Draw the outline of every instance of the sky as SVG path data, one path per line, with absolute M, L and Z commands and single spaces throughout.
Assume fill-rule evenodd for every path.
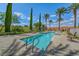
M 64 3 L 16 3 L 11 6 L 13 6 L 12 9 L 12 13 L 17 15 L 18 16 L 20 20 L 19 19 L 20 23 L 19 25 L 29 25 L 30 16 L 29 18 L 30 14 L 30 9 L 33 8 L 33 23 L 38 22 L 39 14 L 41 13 L 42 18 L 42 22 L 45 23 L 44 14 L 47 13 L 50 15 L 49 21 L 50 20 L 52 20 L 53 21 L 52 26 L 53 27 L 58 26 L 58 22 L 57 24 L 56 20 L 57 22 L 56 9 L 63 7 L 67 8 L 72 4 Z M 74 25 L 73 22 L 73 15 L 70 11 L 70 13 L 63 15 L 62 18 L 65 19 L 61 22 L 61 26 L 73 26 Z M 8 4 L 0 4 L 0 12 L 5 12 L 6 10 L 6 5 Z M 77 17 L 77 26 L 79 21 L 78 19 L 79 17 Z M 77 14 L 79 15 L 79 11 Z

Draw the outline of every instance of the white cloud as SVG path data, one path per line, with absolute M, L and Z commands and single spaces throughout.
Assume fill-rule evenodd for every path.
M 29 16 L 25 18 L 28 20 L 30 20 L 30 16 Z M 36 18 L 37 17 L 33 16 L 33 20 L 36 20 Z
M 69 20 L 66 20 L 66 19 L 62 21 L 61 22 L 61 26 L 72 26 L 70 25 L 74 26 L 73 25 L 74 20 L 72 16 Z M 51 25 L 58 26 L 58 22 L 57 22 Z
M 27 20 L 30 20 L 30 17 L 27 17 Z
M 19 17 L 21 18 L 19 19 L 26 19 L 26 16 L 22 13 L 18 12 L 14 12 L 14 14 L 18 16 Z
M 61 23 L 62 25 L 66 25 L 72 23 L 73 23 L 74 19 L 72 18 L 68 19 L 70 20 L 65 20 L 61 21 Z
M 26 19 L 26 16 L 22 15 L 19 17 L 22 19 Z
M 50 15 L 50 17 L 55 17 L 57 15 Z
M 14 14 L 18 16 L 18 17 L 24 14 L 21 13 L 19 12 L 14 12 Z

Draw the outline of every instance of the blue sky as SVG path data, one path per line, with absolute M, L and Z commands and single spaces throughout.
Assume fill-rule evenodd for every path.
M 57 17 L 55 12 L 57 8 L 64 7 L 68 8 L 66 7 L 70 6 L 70 4 L 64 3 L 15 3 L 17 4 L 13 4 L 12 14 L 13 12 L 13 14 L 17 14 L 20 18 L 20 22 L 22 22 L 18 25 L 29 25 L 29 21 L 30 9 L 33 8 L 33 23 L 37 22 L 38 20 L 39 15 L 41 12 L 42 16 L 42 21 L 44 24 L 45 19 L 44 18 L 44 14 L 46 13 L 50 14 L 50 18 L 49 19 L 54 21 L 52 22 L 56 22 L 57 21 Z M 71 13 L 67 14 L 66 13 L 63 17 L 64 20 L 61 22 L 62 27 L 63 26 L 73 26 L 73 14 Z M 5 12 L 6 10 L 6 4 L 0 4 L 0 12 Z M 52 28 L 54 26 L 58 26 L 58 23 L 52 23 Z M 78 14 L 79 14 L 79 13 L 78 12 Z M 78 21 L 79 21 L 79 20 L 78 19 Z

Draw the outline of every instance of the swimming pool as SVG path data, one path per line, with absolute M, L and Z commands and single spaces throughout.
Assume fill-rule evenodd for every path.
M 33 44 L 33 45 L 41 50 L 44 49 L 45 50 L 51 41 L 51 40 L 55 33 L 53 32 L 48 32 L 44 33 L 40 33 L 36 35 L 31 36 L 26 38 L 20 39 L 26 43 L 27 41 L 27 44 Z

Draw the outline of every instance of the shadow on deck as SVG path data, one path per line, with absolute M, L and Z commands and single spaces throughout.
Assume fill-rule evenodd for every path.
M 21 54 L 18 54 L 20 56 L 24 56 L 28 55 L 35 56 L 45 56 L 52 55 L 53 57 L 53 55 L 57 56 L 57 54 L 62 54 L 64 56 L 70 56 L 77 55 L 79 52 L 79 50 L 70 50 L 65 54 L 62 53 L 65 52 L 69 46 L 69 44 L 67 44 L 63 46 L 63 44 L 59 44 L 59 45 L 55 47 L 51 47 L 53 48 L 48 50 L 49 47 L 46 48 L 48 49 L 44 50 L 45 49 L 40 50 L 35 47 L 32 46 L 34 45 L 31 45 L 28 47 L 25 46 L 29 46 L 25 44 L 19 45 L 22 43 L 18 42 L 17 42 L 16 38 L 12 43 L 1 55 L 4 56 L 16 56 L 16 52 L 17 53 L 24 47 L 25 47 L 25 49 Z M 32 52 L 32 48 L 34 48 L 34 52 Z M 52 44 L 52 43 L 48 45 L 49 46 Z M 38 41 L 38 43 L 39 43 L 39 42 Z

